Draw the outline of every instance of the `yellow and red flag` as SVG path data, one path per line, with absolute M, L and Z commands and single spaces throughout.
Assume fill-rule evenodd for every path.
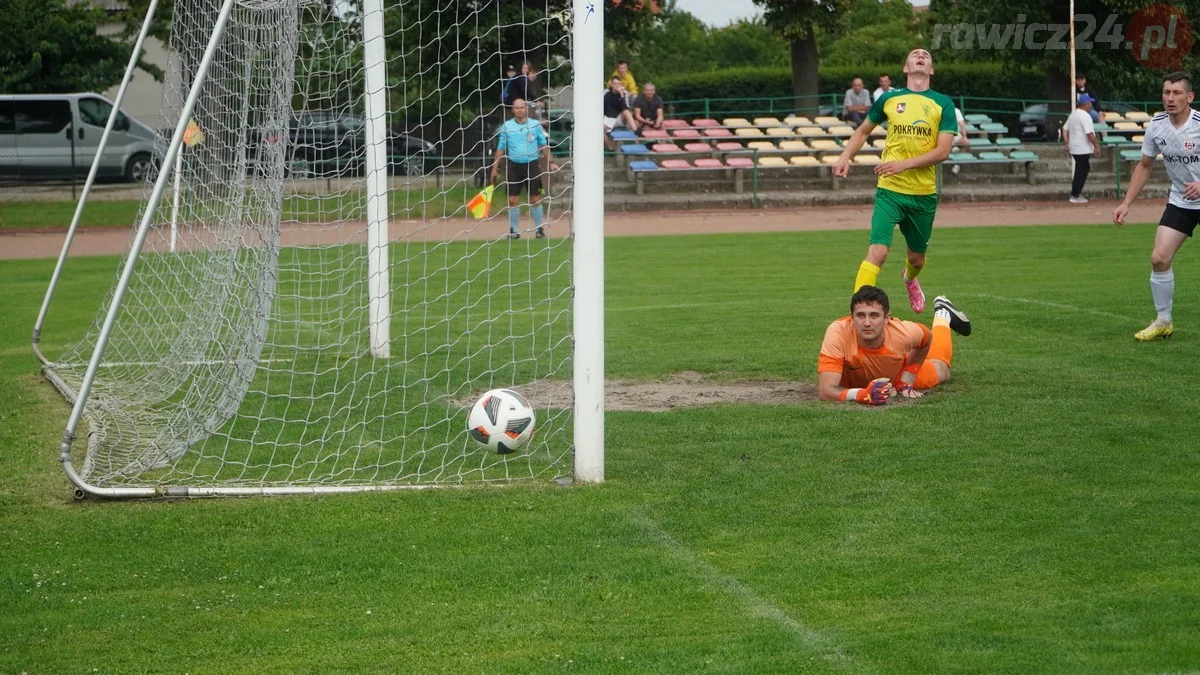
M 470 200 L 467 202 L 467 209 L 475 219 L 484 219 L 488 217 L 492 200 L 494 189 L 494 185 L 488 185 Z
M 193 117 L 185 129 L 183 136 L 183 144 L 189 148 L 204 142 L 204 135 L 199 125 Z

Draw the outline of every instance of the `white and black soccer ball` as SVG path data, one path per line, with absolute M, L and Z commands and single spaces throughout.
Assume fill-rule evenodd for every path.
M 528 401 L 519 393 L 510 389 L 493 389 L 481 395 L 472 406 L 468 415 L 467 430 L 471 437 L 480 444 L 501 454 L 511 453 L 526 444 L 534 434 L 535 414 Z

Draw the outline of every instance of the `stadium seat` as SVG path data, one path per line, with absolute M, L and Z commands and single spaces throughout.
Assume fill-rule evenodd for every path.
M 1009 154 L 1008 158 L 1017 161 L 1038 161 L 1039 157 L 1034 152 L 1026 150 L 1022 150 L 1020 151 L 1014 151 Z
M 677 145 L 673 143 L 658 143 L 651 146 L 651 152 L 659 154 L 668 153 L 677 153 L 681 151 Z
M 701 133 L 698 129 L 690 128 L 679 128 L 671 130 L 671 135 L 675 138 L 685 139 L 692 138 L 701 138 Z
M 826 126 L 834 126 L 841 125 L 844 123 L 839 118 L 830 116 L 818 116 L 813 120 L 815 124 L 825 127 Z
M 792 166 L 817 166 L 821 164 L 816 158 L 810 155 L 803 155 L 791 157 L 789 161 Z
M 750 121 L 744 118 L 736 117 L 729 117 L 731 118 L 726 118 L 722 121 L 722 125 L 728 127 L 747 127 L 751 126 Z
M 1138 134 L 1130 137 L 1130 141 L 1134 143 L 1140 143 L 1144 141 L 1144 134 Z
M 754 162 L 752 158 L 743 156 L 736 156 L 732 157 L 727 157 L 725 162 L 727 166 L 738 168 L 751 168 L 754 166 Z
M 964 121 L 973 124 L 978 125 L 990 123 L 992 122 L 991 118 L 985 114 L 964 114 Z
M 695 160 L 694 165 L 697 168 L 719 168 L 725 166 L 720 159 L 712 158 L 699 158 Z
M 990 134 L 1008 134 L 1008 129 L 1005 124 L 990 122 L 988 123 L 983 123 L 979 125 L 979 129 L 983 132 Z
M 831 126 L 826 129 L 826 133 L 841 137 L 850 137 L 855 131 L 853 127 L 846 125 L 838 125 L 836 126 Z
M 702 153 L 709 152 L 713 149 L 710 144 L 703 142 L 689 142 L 684 145 L 684 151 L 694 153 Z
M 795 135 L 791 128 L 783 126 L 779 126 L 777 127 L 770 127 L 765 129 L 766 135 L 774 137 L 789 137 Z
M 687 169 L 692 168 L 692 164 L 686 159 L 668 159 L 660 162 L 661 169 Z
M 664 129 L 674 129 L 690 127 L 691 125 L 688 121 L 676 119 L 665 119 L 663 122 Z
M 780 150 L 799 151 L 805 151 L 809 149 L 809 146 L 802 140 L 786 140 L 779 143 Z
M 1113 130 L 1117 132 L 1125 132 L 1142 131 L 1142 126 L 1140 123 L 1132 121 L 1124 121 L 1120 122 L 1117 122 L 1112 125 Z
M 989 149 L 993 148 L 996 144 L 987 137 L 981 137 L 983 138 L 971 139 L 970 146 L 971 150 Z
M 625 129 L 616 129 L 609 133 L 611 137 L 614 141 L 619 141 L 636 140 L 638 137 L 635 132 Z
M 839 159 L 839 155 L 830 153 L 831 154 L 826 154 L 820 157 L 820 163 L 827 165 L 832 165 Z
M 986 161 L 1006 161 L 1010 157 L 999 151 L 986 151 L 984 152 L 980 152 L 978 156 L 979 160 Z
M 646 146 L 639 143 L 628 143 L 618 147 L 618 152 L 625 154 L 648 154 L 651 150 Z
M 741 151 L 746 149 L 740 142 L 734 141 L 723 141 L 715 143 L 715 150 L 726 152 L 735 151 Z
M 666 130 L 646 129 L 641 132 L 642 137 L 646 139 L 662 139 L 669 138 L 669 134 Z
M 822 128 L 814 126 L 798 126 L 795 130 L 798 135 L 805 136 L 825 136 L 826 132 Z
M 761 137 L 765 135 L 762 129 L 755 127 L 741 127 L 734 130 L 735 135 L 742 137 Z
M 692 127 L 710 127 L 721 126 L 717 120 L 708 118 L 700 118 L 692 120 Z
M 628 162 L 628 168 L 633 171 L 649 171 L 658 170 L 659 166 L 654 161 L 644 160 L 637 160 Z
M 1016 137 L 1002 137 L 994 140 L 994 145 L 998 147 L 1019 147 L 1022 145 L 1022 141 Z M 972 146 L 976 145 L 973 141 Z
M 729 129 L 717 127 L 709 127 L 702 130 L 702 134 L 707 137 L 732 137 L 733 133 Z
M 871 146 L 878 149 L 883 149 L 886 145 L 886 138 L 879 138 L 881 139 L 876 139 L 871 142 Z
M 949 156 L 947 161 L 955 163 L 965 163 L 975 161 L 976 157 L 969 152 L 952 152 Z
M 773 156 L 769 156 L 767 157 L 760 157 L 758 161 L 760 166 L 785 166 L 788 164 L 787 160 L 781 157 Z
M 1104 112 L 1105 122 L 1111 124 L 1117 122 L 1124 121 L 1124 117 L 1118 112 L 1113 111 L 1113 112 Z
M 1140 149 L 1134 148 L 1129 148 L 1120 150 L 1120 159 L 1128 161 L 1140 161 L 1143 155 Z
M 877 125 L 869 132 L 869 136 L 885 136 L 887 132 L 887 127 L 883 125 Z
M 1128 121 L 1146 121 L 1151 119 L 1151 115 L 1142 111 L 1131 111 L 1124 114 L 1124 119 Z
M 765 128 L 778 127 L 785 126 L 780 120 L 774 117 L 757 117 L 753 120 L 754 126 Z
M 852 159 L 853 163 L 861 165 L 876 165 L 881 163 L 882 161 L 879 155 L 871 154 L 859 154 Z
M 1101 139 L 1102 146 L 1111 146 L 1130 145 L 1133 143 L 1129 138 L 1118 135 L 1109 135 Z
M 747 144 L 747 149 L 764 151 L 762 150 L 773 151 L 777 149 L 774 143 L 769 141 L 753 141 Z
M 802 116 L 798 116 L 794 115 L 788 115 L 784 120 L 785 124 L 796 126 L 812 126 L 813 122 L 809 118 Z
M 810 147 L 817 150 L 840 151 L 841 148 L 836 141 L 829 139 L 815 139 L 810 142 Z

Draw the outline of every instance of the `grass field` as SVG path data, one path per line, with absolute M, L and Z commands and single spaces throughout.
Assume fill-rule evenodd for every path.
M 955 342 L 954 379 L 919 402 L 874 409 L 851 405 L 729 406 L 607 415 L 606 484 L 565 489 L 548 484 L 315 498 L 73 503 L 55 453 L 68 408 L 39 376 L 27 342 L 53 261 L 0 262 L 0 375 L 6 395 L 0 401 L 0 672 L 156 671 L 649 672 L 1180 672 L 1200 670 L 1200 458 L 1195 434 L 1200 413 L 1200 261 L 1189 243 L 1177 261 L 1176 338 L 1139 345 L 1130 336 L 1152 318 L 1147 279 L 1152 228 L 1098 226 L 937 230 L 923 282 L 929 296 L 946 292 L 974 319 L 975 334 Z M 687 370 L 724 378 L 814 380 L 817 348 L 827 322 L 846 312 L 850 285 L 865 244 L 862 231 L 607 240 L 607 369 L 609 377 L 656 379 Z M 115 259 L 72 261 L 42 339 L 51 354 L 90 320 L 112 277 Z M 884 268 L 883 283 L 908 319 L 895 259 Z
M 478 190 L 468 185 L 440 189 L 434 186 L 410 189 L 393 189 L 390 194 L 392 218 L 439 218 L 466 214 L 465 204 Z M 283 219 L 302 222 L 324 222 L 330 220 L 365 217 L 365 192 L 351 191 L 343 195 L 291 195 L 283 200 Z M 0 230 L 62 228 L 70 225 L 76 208 L 75 202 L 60 200 L 56 201 L 25 201 L 3 202 L 0 208 Z M 92 227 L 129 227 L 136 223 L 142 202 L 138 200 L 92 200 L 87 204 L 80 221 L 81 225 Z M 168 196 L 163 203 L 171 204 Z

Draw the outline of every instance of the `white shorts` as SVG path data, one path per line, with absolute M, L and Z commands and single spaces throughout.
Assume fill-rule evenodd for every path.
M 603 117 L 604 125 L 605 132 L 611 132 L 618 126 L 625 126 L 623 121 L 618 117 Z

